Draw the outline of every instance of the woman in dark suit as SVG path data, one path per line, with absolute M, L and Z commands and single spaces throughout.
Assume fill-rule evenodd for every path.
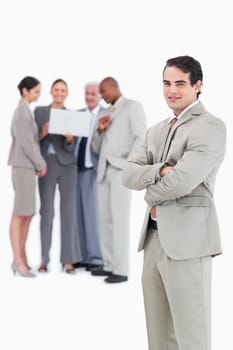
M 65 272 L 72 274 L 76 273 L 72 264 L 81 260 L 81 257 L 77 225 L 76 206 L 77 168 L 74 153 L 76 139 L 71 135 L 57 135 L 48 133 L 50 113 L 51 108 L 56 109 L 65 109 L 64 103 L 68 93 L 68 88 L 66 82 L 62 79 L 57 79 L 51 86 L 52 103 L 50 105 L 37 107 L 35 110 L 36 121 L 39 128 L 40 136 L 40 144 L 42 153 L 46 160 L 48 171 L 45 177 L 39 180 L 39 188 L 41 203 L 40 213 L 41 215 L 40 227 L 41 237 L 41 264 L 39 268 L 39 272 L 47 272 L 47 266 L 50 260 L 50 252 L 52 237 L 52 231 L 54 212 L 54 205 L 55 191 L 58 184 L 60 195 L 61 243 L 61 253 L 60 260 Z
M 30 223 L 32 218 L 35 213 L 35 198 L 36 180 L 35 175 L 42 177 L 46 172 L 46 164 L 40 152 L 37 126 L 34 120 L 33 114 L 29 107 L 30 103 L 36 101 L 40 95 L 40 82 L 34 77 L 27 76 L 19 83 L 18 88 L 22 97 L 14 113 L 11 127 L 12 141 L 8 162 L 12 167 L 12 180 L 15 194 L 13 212 L 10 225 L 10 236 L 13 253 L 13 259 L 12 268 L 13 272 L 23 277 L 35 277 L 35 274 L 30 271 L 27 260 L 25 248 Z

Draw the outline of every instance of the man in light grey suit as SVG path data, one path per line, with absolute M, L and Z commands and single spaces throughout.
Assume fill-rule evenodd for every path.
M 148 131 L 143 145 L 138 153 L 130 157 L 123 170 L 123 182 L 127 187 L 137 190 L 146 189 L 145 200 L 148 205 L 138 250 L 144 249 L 144 261 L 142 278 L 149 347 L 150 350 L 210 350 L 210 313 L 211 261 L 213 256 L 222 253 L 218 225 L 213 198 L 214 186 L 216 175 L 225 153 L 226 133 L 224 123 L 207 111 L 198 99 L 202 85 L 202 71 L 200 63 L 190 56 L 180 56 L 168 60 L 163 71 L 164 96 L 168 105 L 173 111 L 171 118 L 166 119 L 152 127 Z
M 131 192 L 123 186 L 121 179 L 121 173 L 126 160 L 141 144 L 146 131 L 146 118 L 142 106 L 139 102 L 127 99 L 122 96 L 119 86 L 116 80 L 111 77 L 106 77 L 100 84 L 100 92 L 104 100 L 112 105 L 108 109 L 103 112 L 99 120 L 98 125 L 93 137 L 92 147 L 95 152 L 99 153 L 98 176 L 97 174 L 98 186 L 101 238 L 102 250 L 104 261 L 104 268 L 91 272 L 96 276 L 107 276 L 104 282 L 111 283 L 115 283 L 127 281 L 129 270 L 129 232 L 130 198 Z
M 99 83 L 95 82 L 88 82 L 85 86 L 85 100 L 87 107 L 80 111 L 88 111 L 91 115 L 91 124 L 88 137 L 83 137 L 79 138 L 77 144 L 75 152 L 77 161 L 78 169 L 77 196 L 77 212 L 79 231 L 80 242 L 82 255 L 82 261 L 74 264 L 74 267 L 86 267 L 86 270 L 92 271 L 92 269 L 101 268 L 103 264 L 102 253 L 101 253 L 99 233 L 99 219 L 97 193 L 97 177 L 98 155 L 92 151 L 91 144 L 92 136 L 98 119 L 98 115 L 101 110 L 100 100 L 101 98 L 99 91 Z
M 203 74 L 200 63 L 190 56 L 181 56 L 168 60 L 163 71 L 164 96 L 168 105 L 173 111 L 171 118 L 166 119 L 152 127 L 148 130 L 144 143 L 139 152 L 129 159 L 123 171 L 123 182 L 129 188 L 139 190 L 146 189 L 145 200 L 148 205 L 138 250 L 144 249 L 144 261 L 142 278 L 149 347 L 150 350 L 210 350 L 210 333 L 211 265 L 212 257 L 222 252 L 218 225 L 213 198 L 214 186 L 216 175 L 225 153 L 226 133 L 224 123 L 219 119 L 207 112 L 198 98 L 201 91 Z

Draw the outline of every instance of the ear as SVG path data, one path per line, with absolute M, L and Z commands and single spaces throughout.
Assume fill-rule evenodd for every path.
M 201 80 L 198 80 L 195 84 L 195 92 L 197 93 L 201 91 L 201 88 L 203 84 Z
M 22 89 L 22 96 L 27 96 L 28 92 L 28 91 L 24 86 Z

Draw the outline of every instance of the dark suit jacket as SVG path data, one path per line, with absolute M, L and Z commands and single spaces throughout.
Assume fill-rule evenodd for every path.
M 41 151 L 44 157 L 47 155 L 49 144 L 52 144 L 56 152 L 56 156 L 57 156 L 59 162 L 63 165 L 68 165 L 76 163 L 76 162 L 74 154 L 75 145 L 77 140 L 76 137 L 72 143 L 68 145 L 66 142 L 66 138 L 62 135 L 49 134 L 40 141 Z M 50 116 L 50 111 L 51 107 L 50 105 L 48 106 L 42 106 L 36 107 L 35 112 L 34 110 L 35 115 L 35 119 L 39 129 L 40 132 L 42 127 L 45 123 L 49 122 Z
M 97 171 L 99 159 L 99 154 L 95 153 L 92 149 L 92 147 L 90 147 L 91 158 L 93 165 L 94 169 L 97 175 Z M 93 132 L 89 137 L 92 141 L 94 130 L 96 129 L 96 125 L 93 130 Z M 81 111 L 85 112 L 89 109 L 85 108 L 80 109 L 78 110 Z M 105 109 L 101 106 L 98 113 L 99 115 L 103 109 L 104 110 Z M 96 124 L 98 123 L 98 119 L 97 117 Z

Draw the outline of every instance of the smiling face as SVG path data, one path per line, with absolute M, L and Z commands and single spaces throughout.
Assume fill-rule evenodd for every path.
M 57 82 L 57 83 L 53 85 L 50 92 L 52 96 L 53 100 L 53 104 L 58 105 L 59 107 L 59 105 L 63 106 L 65 100 L 68 95 L 68 90 L 66 85 L 62 82 Z
M 191 85 L 190 77 L 190 73 L 185 73 L 180 69 L 174 66 L 169 66 L 164 70 L 163 79 L 163 91 L 165 99 L 168 105 L 174 112 L 177 116 L 186 108 L 191 104 L 197 100 L 197 93 L 200 92 L 202 84 L 201 80 L 199 80 L 193 85 Z
M 87 106 L 89 110 L 93 110 L 99 103 L 101 98 L 101 96 L 99 92 L 99 87 L 96 83 L 96 85 L 92 84 L 94 85 L 87 85 L 85 88 L 85 101 Z

